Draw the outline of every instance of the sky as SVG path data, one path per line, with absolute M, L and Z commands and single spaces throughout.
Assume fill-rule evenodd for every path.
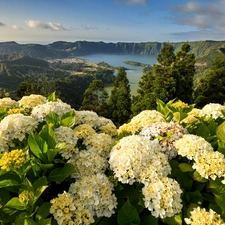
M 213 40 L 218 41 L 225 40 L 225 0 L 0 0 L 0 42 L 11 41 L 15 41 L 22 44 L 27 43 L 34 43 L 45 44 L 52 43 L 56 41 L 63 41 L 74 42 L 82 40 L 91 41 L 102 41 L 107 43 L 126 42 L 174 42 L 208 40 Z

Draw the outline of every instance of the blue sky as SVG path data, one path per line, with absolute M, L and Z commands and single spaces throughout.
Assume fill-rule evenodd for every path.
M 55 41 L 65 41 L 74 42 L 79 40 L 113 42 L 175 42 L 186 41 L 209 40 L 225 40 L 225 0 L 63 0 L 0 0 L 0 42 L 7 41 L 15 41 L 19 43 L 39 43 L 44 44 L 51 43 Z

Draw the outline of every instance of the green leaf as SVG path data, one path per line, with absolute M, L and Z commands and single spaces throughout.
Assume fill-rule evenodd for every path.
M 221 152 L 222 153 L 225 155 L 225 142 L 224 142 L 220 140 L 218 140 L 218 146 L 217 151 Z
M 42 220 L 46 218 L 48 215 L 49 217 L 51 204 L 50 202 L 46 202 L 42 204 L 38 210 L 35 216 L 36 220 Z
M 148 216 L 141 217 L 141 225 L 158 225 L 158 218 L 153 217 L 152 215 L 148 215 Z
M 211 193 L 218 194 L 225 194 L 225 186 L 222 182 L 221 184 L 221 179 L 218 179 L 214 180 L 210 180 L 209 183 L 209 189 L 213 192 Z
M 206 178 L 201 177 L 201 175 L 196 171 L 194 171 L 193 175 L 193 179 L 196 181 L 204 183 L 208 181 Z
M 3 188 L 3 189 L 0 190 L 0 210 L 1 208 L 1 207 L 7 203 L 10 199 L 10 195 L 9 191 Z
M 19 198 L 15 197 L 11 199 L 6 203 L 7 204 L 3 207 L 5 207 L 18 210 L 25 210 L 26 208 L 19 200 Z
M 34 222 L 36 221 L 33 221 L 33 220 L 29 218 L 25 218 L 24 220 L 24 224 L 22 225 L 38 225 Z
M 223 195 L 215 195 L 215 200 L 219 207 L 221 208 L 222 212 L 221 216 L 224 218 L 225 218 L 225 194 L 221 194 Z
M 52 182 L 53 181 L 59 184 L 60 183 L 72 173 L 74 172 L 74 166 L 72 164 L 66 163 L 63 168 L 57 168 L 50 173 L 48 178 L 49 182 Z
M 47 185 L 48 183 L 47 178 L 44 176 L 43 176 L 39 178 L 33 183 L 33 187 L 35 191 L 36 190 L 43 186 Z
M 181 163 L 180 162 L 179 167 L 182 172 L 190 172 L 194 171 L 194 170 L 190 164 L 186 163 Z
M 168 217 L 163 219 L 163 222 L 170 225 L 182 225 L 182 218 L 181 214 L 177 214 L 172 217 Z
M 59 115 L 52 111 L 46 116 L 46 122 L 49 124 L 53 124 L 55 128 L 59 127 L 60 125 L 60 121 L 61 119 Z
M 34 134 L 30 134 L 28 138 L 28 144 L 30 148 L 30 149 L 35 156 L 40 159 L 44 161 L 48 160 L 47 159 L 47 155 L 45 154 L 48 150 L 48 146 L 46 142 L 47 141 L 45 141 L 39 136 Z
M 51 162 L 53 161 L 55 157 L 58 153 L 60 150 L 61 149 L 55 148 L 53 149 L 49 149 L 47 153 L 48 161 Z
M 51 93 L 49 96 L 48 94 L 47 100 L 50 101 L 56 101 L 57 99 L 55 92 Z
M 75 112 L 73 111 L 71 111 L 66 113 L 62 116 L 61 121 L 61 125 L 64 126 L 73 128 L 75 124 Z
M 196 192 L 186 192 L 186 199 L 188 203 L 195 203 L 199 205 L 201 205 L 203 202 L 203 198 L 200 192 L 198 191 L 194 191 Z
M 124 203 L 123 207 L 119 210 L 118 214 L 117 219 L 119 225 L 132 225 L 130 224 L 140 225 L 140 220 L 139 215 L 137 211 L 134 206 L 132 206 L 128 201 Z
M 52 223 L 51 222 L 51 218 L 46 218 L 48 219 L 42 219 L 36 223 L 38 224 L 36 225 L 51 225 Z
M 204 138 L 207 138 L 210 134 L 210 132 L 208 128 L 205 124 L 202 123 L 198 128 L 196 132 L 196 135 L 200 136 Z
M 12 186 L 17 186 L 21 184 L 18 182 L 19 181 L 8 179 L 10 180 L 5 179 L 5 180 L 0 181 L 0 188 L 2 188 Z
M 48 146 L 48 148 L 55 148 L 56 144 L 56 137 L 54 132 L 50 125 L 45 125 L 40 132 L 39 135 L 43 140 L 45 140 Z
M 218 126 L 216 130 L 216 134 L 219 140 L 222 140 L 220 141 L 225 142 L 225 122 L 224 122 Z
M 117 223 L 117 217 L 114 215 L 113 215 L 109 218 L 103 218 L 100 223 L 96 223 L 99 225 L 116 225 Z

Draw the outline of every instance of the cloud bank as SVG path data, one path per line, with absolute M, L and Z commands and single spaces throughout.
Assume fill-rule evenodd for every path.
M 31 28 L 50 29 L 48 30 L 59 31 L 66 30 L 61 24 L 57 23 L 50 22 L 46 23 L 41 22 L 36 20 L 25 20 L 26 25 Z

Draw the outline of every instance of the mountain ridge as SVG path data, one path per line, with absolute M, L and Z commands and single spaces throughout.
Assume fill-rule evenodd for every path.
M 101 53 L 102 54 L 128 54 L 151 55 L 155 55 L 159 54 L 161 48 L 165 42 L 126 42 L 108 43 L 101 41 L 96 42 L 92 41 L 79 41 L 73 42 L 61 41 L 57 41 L 46 45 L 40 44 L 20 44 L 14 41 L 8 42 L 0 42 L 0 55 L 4 54 L 8 54 L 17 53 L 32 57 L 45 59 L 50 58 L 57 58 L 76 57 L 84 55 Z M 225 41 L 203 40 L 205 41 L 175 42 L 170 42 L 174 47 L 175 51 L 180 50 L 182 45 L 188 42 L 191 47 L 191 53 L 195 54 L 196 58 L 203 55 L 207 55 L 213 52 L 217 51 L 223 54 L 225 53 Z

